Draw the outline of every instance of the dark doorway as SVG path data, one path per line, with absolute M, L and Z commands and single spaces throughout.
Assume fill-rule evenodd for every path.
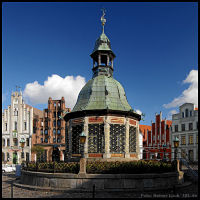
M 52 157 L 52 161 L 54 161 L 59 162 L 60 160 L 60 152 L 58 148 L 59 147 L 53 147 Z

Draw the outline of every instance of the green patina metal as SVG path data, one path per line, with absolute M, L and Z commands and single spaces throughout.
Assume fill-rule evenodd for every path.
M 112 51 L 111 48 L 110 41 L 106 35 L 104 34 L 106 33 L 102 33 L 98 39 L 96 40 L 94 49 L 92 53 L 93 54 L 95 52 L 100 50 L 101 52 L 101 50 L 104 51 Z
M 80 92 L 76 104 L 71 113 L 65 114 L 70 116 L 76 113 L 80 113 L 77 115 L 80 115 L 82 111 L 88 111 L 86 112 L 97 110 L 100 112 L 103 110 L 106 110 L 120 112 L 126 112 L 131 113 L 135 115 L 136 114 L 128 103 L 124 89 L 118 81 L 114 79 L 112 75 L 113 69 L 113 65 L 109 64 L 109 60 L 113 62 L 115 55 L 111 49 L 110 41 L 104 32 L 104 26 L 106 21 L 104 17 L 105 12 L 101 19 L 103 28 L 103 31 L 99 38 L 96 40 L 94 49 L 91 55 L 90 55 L 95 62 L 97 62 L 97 66 L 93 66 L 93 75 L 92 79 L 87 82 Z
M 133 108 L 128 104 L 124 89 L 120 83 L 112 77 L 109 77 L 104 75 L 100 75 L 88 81 L 79 94 L 77 102 L 75 106 L 72 111 L 73 112 L 86 110 L 101 109 L 118 110 L 125 111 L 129 111 Z

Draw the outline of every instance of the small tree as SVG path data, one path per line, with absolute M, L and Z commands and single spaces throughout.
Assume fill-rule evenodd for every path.
M 40 161 L 43 154 L 45 150 L 44 149 L 42 146 L 34 146 L 33 148 L 32 146 L 31 152 L 36 154 L 37 156 L 37 162 L 39 160 Z

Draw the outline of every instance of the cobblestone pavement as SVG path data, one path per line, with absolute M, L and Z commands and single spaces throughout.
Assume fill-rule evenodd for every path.
M 172 191 L 164 192 L 151 192 L 140 194 L 142 193 L 125 192 L 127 193 L 117 192 L 98 192 L 98 190 L 95 194 L 95 198 L 132 198 L 136 197 L 145 198 L 160 198 L 181 197 L 179 198 L 188 197 L 196 197 L 197 199 L 198 190 L 198 186 L 197 184 L 193 184 L 185 188 L 183 188 L 177 189 L 175 193 Z M 35 191 L 33 190 L 24 189 L 17 187 L 13 186 L 13 198 L 93 198 L 93 193 L 81 192 L 74 193 L 70 192 L 69 193 L 57 192 Z M 11 198 L 11 182 L 16 180 L 15 174 L 13 173 L 3 173 L 2 176 L 2 198 Z

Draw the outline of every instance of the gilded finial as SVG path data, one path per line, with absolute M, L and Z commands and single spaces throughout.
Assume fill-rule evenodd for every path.
M 103 7 L 103 9 L 101 9 L 103 13 L 102 18 L 101 16 L 101 20 L 103 28 L 103 34 L 104 32 L 104 26 L 106 22 L 106 19 L 104 18 L 105 14 L 105 10 L 106 11 Z

